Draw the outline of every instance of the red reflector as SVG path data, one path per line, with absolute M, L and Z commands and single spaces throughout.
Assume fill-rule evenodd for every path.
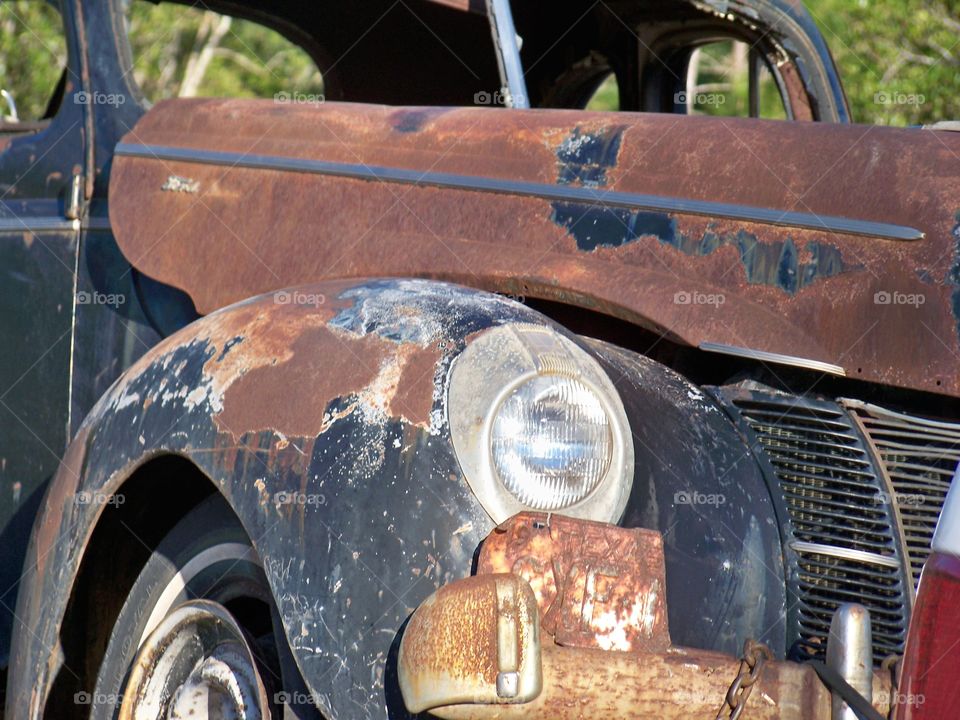
M 960 558 L 934 552 L 927 561 L 923 570 L 916 604 L 911 619 L 902 668 L 897 701 L 896 720 L 936 720 L 960 717 Z

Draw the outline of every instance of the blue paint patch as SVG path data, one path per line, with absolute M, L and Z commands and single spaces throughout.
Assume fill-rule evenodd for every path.
M 579 250 L 590 252 L 602 247 L 617 248 L 647 238 L 653 238 L 687 255 L 700 257 L 709 256 L 724 246 L 736 247 L 748 283 L 776 287 L 792 295 L 818 280 L 854 270 L 861 270 L 864 266 L 845 264 L 838 247 L 812 240 L 805 245 L 811 259 L 801 263 L 799 249 L 793 239 L 768 243 L 760 242 L 756 236 L 743 230 L 722 234 L 709 229 L 698 237 L 687 235 L 678 230 L 676 219 L 665 213 L 647 212 L 577 203 L 557 202 L 553 204 L 552 221 L 565 229 L 575 240 Z M 960 309 L 960 262 L 956 268 L 958 283 L 957 305 Z
M 644 236 L 655 236 L 663 242 L 667 242 L 676 235 L 676 221 L 663 213 L 639 212 L 625 209 L 575 203 L 558 202 L 553 204 L 553 222 L 562 226 L 574 237 L 580 250 L 592 251 L 599 247 L 619 247 Z
M 428 119 L 427 113 L 421 111 L 399 111 L 394 114 L 392 126 L 394 130 L 403 133 L 411 133 L 420 132 Z
M 217 360 L 218 362 L 222 361 L 231 349 L 235 346 L 243 342 L 244 338 L 240 336 L 235 336 L 225 343 L 221 352 Z
M 558 166 L 558 183 L 563 185 L 578 184 L 588 187 L 600 187 L 607 184 L 607 170 L 617 165 L 622 136 L 626 126 L 615 126 L 594 132 L 584 131 L 578 127 L 560 144 L 556 151 Z

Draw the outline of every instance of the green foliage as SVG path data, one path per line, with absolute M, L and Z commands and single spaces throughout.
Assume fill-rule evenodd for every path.
M 956 0 L 807 0 L 806 5 L 820 27 L 838 64 L 855 120 L 862 123 L 901 125 L 934 122 L 938 120 L 960 119 L 960 91 L 960 3 Z
M 0 5 L 0 86 L 14 97 L 20 120 L 36 120 L 42 118 L 66 63 L 66 48 L 60 16 L 52 6 L 39 0 L 4 0 Z M 6 103 L 0 103 L 0 114 L 5 115 L 7 111 Z
M 904 125 L 960 118 L 960 10 L 960 0 L 807 0 L 807 6 L 824 34 L 836 58 L 855 120 L 866 123 Z M 323 93 L 322 78 L 308 55 L 277 33 L 249 21 L 226 19 L 190 6 L 127 0 L 135 80 L 150 100 L 181 95 L 272 97 L 279 95 L 317 97 Z M 52 4 L 43 0 L 0 0 L 0 86 L 15 97 L 22 120 L 42 117 L 65 63 L 66 51 L 60 20 Z M 736 56 L 730 43 L 715 43 L 702 51 L 696 90 L 714 96 L 713 101 L 697 105 L 693 112 L 746 115 L 746 76 L 741 54 Z M 614 109 L 618 106 L 616 82 L 611 80 L 603 84 L 589 107 L 593 109 Z M 769 78 L 762 81 L 761 115 L 767 118 L 783 115 Z
M 272 97 L 280 93 L 321 96 L 323 89 L 322 78 L 311 58 L 304 51 L 276 32 L 252 22 L 230 18 L 184 6 L 133 1 L 129 13 L 129 33 L 134 61 L 134 78 L 148 99 L 154 100 L 181 95 L 251 97 Z

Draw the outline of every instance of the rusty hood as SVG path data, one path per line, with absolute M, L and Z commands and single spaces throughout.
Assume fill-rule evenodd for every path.
M 934 131 L 667 115 L 475 108 L 404 108 L 343 104 L 286 104 L 259 100 L 176 100 L 160 103 L 145 115 L 117 148 L 110 184 L 110 217 L 115 237 L 128 260 L 144 274 L 188 292 L 201 314 L 264 291 L 332 278 L 403 276 L 444 279 L 480 288 L 551 299 L 609 313 L 694 347 L 712 343 L 803 358 L 837 366 L 850 377 L 960 397 L 960 229 L 960 134 Z

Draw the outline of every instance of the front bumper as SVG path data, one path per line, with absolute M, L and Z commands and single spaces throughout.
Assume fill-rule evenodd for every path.
M 726 703 L 730 686 L 744 667 L 741 659 L 727 654 L 672 646 L 668 630 L 662 542 L 659 533 L 542 514 L 521 513 L 497 528 L 481 546 L 476 575 L 441 588 L 414 613 L 403 637 L 399 658 L 400 684 L 408 710 L 454 719 L 521 718 L 713 718 Z M 747 697 L 746 717 L 809 720 L 831 717 L 831 694 L 809 665 L 772 660 L 765 661 Z M 874 672 L 872 695 L 876 709 L 887 716 L 892 686 L 888 676 Z

